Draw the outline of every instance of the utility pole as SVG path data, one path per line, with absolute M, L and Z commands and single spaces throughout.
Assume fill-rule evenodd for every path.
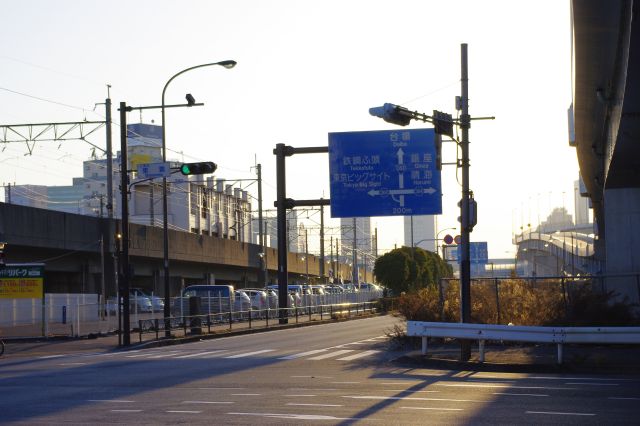
M 324 205 L 320 205 L 320 258 L 319 273 L 321 282 L 326 282 L 324 281 L 325 273 L 325 256 L 324 237 L 325 239 L 324 230 Z
M 121 184 L 122 236 L 122 257 L 121 261 L 122 281 L 120 284 L 120 295 L 123 304 L 122 315 L 122 346 L 130 346 L 130 320 L 129 315 L 130 311 L 129 296 L 130 278 L 129 255 L 129 232 L 128 209 L 128 186 L 127 131 L 127 107 L 125 102 L 120 102 L 120 115 L 121 157 Z
M 111 100 L 108 92 L 108 97 L 105 101 L 106 117 L 105 126 L 106 124 L 106 144 L 107 166 L 106 170 L 107 176 L 107 206 L 106 204 L 108 218 L 113 220 L 113 166 L 112 137 L 112 123 Z M 111 247 L 111 241 L 109 241 L 109 247 Z M 108 90 L 111 85 L 107 85 Z
M 261 258 L 261 275 L 263 275 L 263 287 L 266 287 L 268 283 L 266 274 L 267 268 L 266 260 L 267 260 L 265 237 L 263 226 L 263 220 L 262 197 L 262 185 L 261 168 L 261 164 L 257 164 L 256 169 L 258 185 L 258 217 L 259 239 L 259 243 L 263 254 Z
M 357 253 L 357 237 L 356 239 L 357 225 L 356 219 L 354 216 L 353 221 L 353 233 L 352 256 L 353 265 L 352 272 L 352 284 L 359 284 L 358 279 Z
M 470 219 L 470 207 L 469 203 L 470 199 L 469 178 L 469 137 L 470 119 L 468 107 L 468 74 L 467 51 L 467 43 L 461 44 L 461 91 L 460 106 L 462 111 L 460 119 L 461 139 L 459 144 L 461 151 L 462 185 L 462 197 L 460 205 L 461 211 L 461 241 L 460 280 L 461 286 L 460 290 L 461 302 L 461 323 L 467 323 L 471 321 L 470 284 L 470 232 L 471 228 Z M 463 340 L 461 343 L 461 352 L 460 357 L 462 361 L 466 361 L 470 359 L 470 342 Z
M 333 277 L 332 278 L 336 277 L 336 272 L 333 251 L 333 236 L 331 236 L 330 239 L 330 255 L 331 269 Z

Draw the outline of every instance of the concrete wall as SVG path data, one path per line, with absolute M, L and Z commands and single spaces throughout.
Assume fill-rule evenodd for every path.
M 606 275 L 629 275 L 624 277 L 607 279 L 607 288 L 629 297 L 632 302 L 639 302 L 638 292 L 640 288 L 638 277 L 629 274 L 640 274 L 640 188 L 623 188 L 619 189 L 607 189 L 604 196 L 605 210 L 606 242 Z
M 100 241 L 102 236 L 105 241 L 121 227 L 117 220 L 109 232 L 108 220 L 98 218 L 10 204 L 0 203 L 0 241 L 8 243 L 5 252 L 8 263 L 31 262 L 45 262 L 45 292 L 88 292 L 102 294 L 102 261 Z M 211 236 L 169 230 L 169 253 L 172 294 L 185 284 L 210 280 L 229 282 L 238 286 L 256 286 L 258 281 L 260 246 Z M 133 266 L 132 286 L 142 286 L 162 295 L 163 247 L 163 237 L 162 228 L 130 224 L 130 261 Z M 114 251 L 107 246 L 104 255 L 106 296 L 115 295 L 114 267 Z M 300 261 L 297 253 L 288 253 L 290 280 L 301 280 L 306 274 L 306 262 Z M 276 283 L 277 267 L 277 249 L 267 248 L 267 264 L 270 282 Z M 309 256 L 309 276 L 319 275 L 319 259 L 315 256 Z M 340 265 L 343 276 L 350 276 L 350 268 L 346 265 Z

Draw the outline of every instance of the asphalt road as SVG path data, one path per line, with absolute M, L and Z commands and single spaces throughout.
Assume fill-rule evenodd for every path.
M 404 353 L 390 350 L 385 333 L 397 319 L 388 316 L 210 340 L 174 346 L 126 351 L 104 351 L 0 358 L 0 423 L 35 424 L 292 424 L 595 424 L 637 424 L 640 413 L 640 377 L 613 375 L 561 375 L 431 370 L 398 364 L 393 360 Z

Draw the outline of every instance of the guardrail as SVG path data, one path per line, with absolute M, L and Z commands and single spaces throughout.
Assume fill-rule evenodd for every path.
M 225 326 L 230 331 L 235 323 L 246 323 L 249 329 L 259 326 L 266 328 L 275 327 L 278 321 L 280 309 L 255 309 L 240 311 L 233 311 L 171 317 L 169 323 L 172 330 L 182 330 L 185 336 L 203 334 L 205 326 L 208 334 L 216 332 L 215 327 Z M 318 317 L 321 321 L 328 317 L 345 316 L 349 319 L 352 315 L 358 316 L 368 313 L 376 312 L 378 307 L 378 301 L 329 304 L 325 305 L 317 305 L 297 306 L 284 309 L 287 319 L 295 319 L 296 324 L 302 321 L 312 321 L 314 317 Z M 158 340 L 160 330 L 165 330 L 165 320 L 160 318 L 138 320 L 138 327 L 139 341 L 142 342 L 143 334 L 148 333 L 155 333 Z
M 518 326 L 483 324 L 407 321 L 407 335 L 411 336 L 422 337 L 422 354 L 427 354 L 427 337 L 452 338 L 479 340 L 479 361 L 484 363 L 484 346 L 486 340 L 497 340 L 548 343 L 555 343 L 557 347 L 557 364 L 563 364 L 563 344 L 568 343 L 595 344 L 640 344 L 640 327 L 555 327 L 533 326 Z

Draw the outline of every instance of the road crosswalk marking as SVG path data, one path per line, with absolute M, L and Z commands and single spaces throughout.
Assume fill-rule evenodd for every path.
M 374 350 L 370 350 L 366 351 L 355 354 L 337 359 L 339 361 L 349 361 L 369 356 L 379 352 L 380 351 Z
M 56 355 L 39 357 L 44 360 L 65 358 L 82 357 L 84 361 L 95 356 L 96 361 L 106 356 L 114 358 L 126 358 L 134 360 L 183 360 L 219 358 L 224 359 L 239 359 L 260 356 L 268 356 L 274 359 L 285 361 L 294 360 L 301 360 L 316 361 L 330 359 L 343 362 L 352 361 L 371 356 L 383 351 L 380 350 L 368 350 L 358 347 L 362 342 L 354 342 L 341 345 L 299 352 L 289 349 L 266 349 L 249 351 L 240 349 L 213 349 L 201 348 L 197 350 L 163 350 L 159 348 L 112 353 L 74 354 Z M 345 345 L 356 344 L 350 349 L 345 349 Z
M 204 356 L 214 354 L 220 354 L 223 352 L 228 352 L 225 350 L 212 350 L 214 351 L 209 351 L 193 353 L 192 354 L 182 355 L 175 357 L 176 359 L 180 359 Z
M 342 355 L 351 352 L 355 351 L 354 350 L 348 349 L 343 349 L 345 350 L 340 350 L 333 352 L 310 358 L 310 360 L 322 360 Z
M 260 354 L 274 351 L 274 349 L 263 349 L 265 350 L 261 350 L 250 352 L 238 354 L 224 357 L 224 358 L 229 359 L 234 359 L 248 357 Z
M 290 360 L 312 355 L 319 353 L 325 352 L 328 350 L 326 349 L 319 349 L 317 350 L 313 350 L 305 352 L 295 354 L 278 358 L 278 359 L 283 360 Z

